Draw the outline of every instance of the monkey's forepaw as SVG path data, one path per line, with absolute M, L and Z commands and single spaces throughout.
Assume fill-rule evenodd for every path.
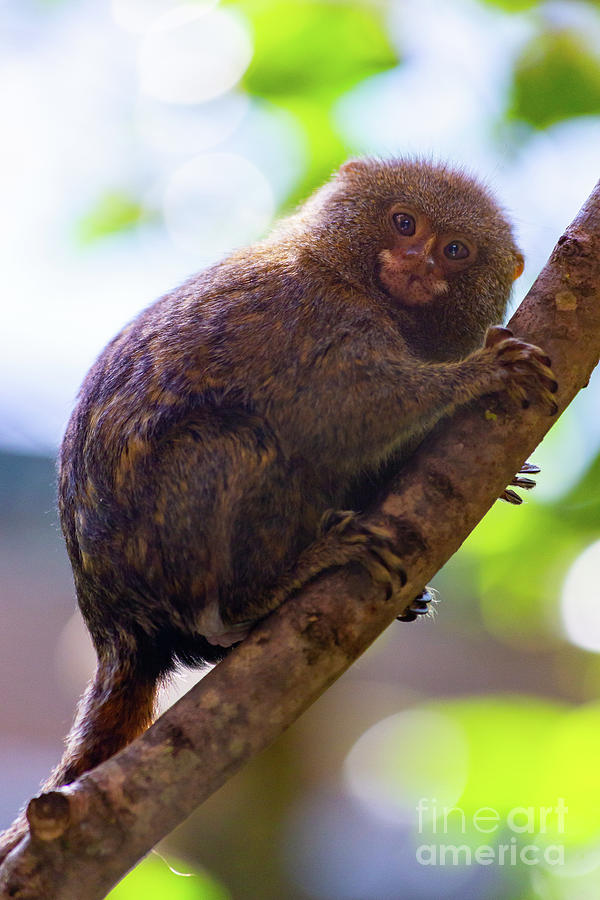
M 329 510 L 322 517 L 319 528 L 320 535 L 324 538 L 333 540 L 341 545 L 341 554 L 344 562 L 354 561 L 366 568 L 374 582 L 385 585 L 387 597 L 390 598 L 398 587 L 402 587 L 407 579 L 402 562 L 393 549 L 393 535 L 384 527 L 369 523 L 353 511 L 341 510 Z
M 496 368 L 500 389 L 506 391 L 511 398 L 525 409 L 529 407 L 532 399 L 540 399 L 547 405 L 550 415 L 555 415 L 559 409 L 553 395 L 558 391 L 558 385 L 551 368 L 551 361 L 541 348 L 514 337 L 509 329 L 494 325 L 486 334 L 485 347 L 492 353 Z
M 403 614 L 397 617 L 397 621 L 404 622 L 412 622 L 419 618 L 427 615 L 431 616 L 434 612 L 434 608 L 431 604 L 439 602 L 438 592 L 434 589 L 430 587 L 425 587 L 422 591 L 405 610 Z
M 498 498 L 514 505 L 519 505 L 523 502 L 521 496 L 511 489 L 512 485 L 518 487 L 524 490 L 532 490 L 536 485 L 535 479 L 529 478 L 520 478 L 519 475 L 526 474 L 538 474 L 542 469 L 533 463 L 525 462 L 517 474 L 512 480 L 509 485 Z

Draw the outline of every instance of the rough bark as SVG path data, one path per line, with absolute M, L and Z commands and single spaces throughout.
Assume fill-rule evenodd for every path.
M 44 898 L 48 900 L 98 900 L 155 844 L 194 810 L 248 760 L 278 737 L 382 632 L 459 547 L 555 420 L 538 404 L 522 411 L 490 398 L 461 411 L 435 431 L 391 485 L 372 516 L 394 524 L 397 550 L 406 562 L 408 584 L 389 601 L 361 570 L 344 569 L 320 578 L 260 624 L 243 644 L 129 747 L 73 784 L 32 801 L 27 809 L 31 833 L 7 858 L 0 871 L 0 898 Z M 560 386 L 557 398 L 560 413 L 586 383 L 600 356 L 600 183 L 578 216 L 559 241 L 549 261 L 509 325 L 515 333 L 543 347 L 549 353 Z M 411 640 L 411 629 L 399 626 L 397 641 Z

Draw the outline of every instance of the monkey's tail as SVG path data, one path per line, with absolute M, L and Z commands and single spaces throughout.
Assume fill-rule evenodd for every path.
M 153 719 L 157 687 L 157 677 L 141 671 L 135 664 L 135 657 L 122 657 L 117 661 L 113 657 L 105 659 L 99 657 L 96 673 L 88 685 L 78 705 L 74 723 L 66 739 L 66 749 L 58 765 L 42 786 L 42 792 L 47 792 L 73 781 L 82 774 L 103 762 L 132 741 L 150 725 Z M 26 815 L 22 812 L 13 824 L 0 835 L 0 864 L 25 835 L 28 830 Z

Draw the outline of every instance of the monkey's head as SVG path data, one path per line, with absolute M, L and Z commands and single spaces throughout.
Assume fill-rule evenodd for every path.
M 317 224 L 317 238 L 327 264 L 336 264 L 341 277 L 361 285 L 396 309 L 415 343 L 430 357 L 447 358 L 466 354 L 482 342 L 486 327 L 503 319 L 513 280 L 523 272 L 523 257 L 515 243 L 510 224 L 488 189 L 464 172 L 417 159 L 378 160 L 369 158 L 347 161 L 329 184 L 319 190 L 307 204 L 310 221 Z

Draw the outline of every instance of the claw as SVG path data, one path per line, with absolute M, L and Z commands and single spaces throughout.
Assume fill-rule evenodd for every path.
M 522 499 L 516 492 L 511 490 L 510 488 L 506 488 L 500 496 L 499 499 L 514 505 L 519 505 L 523 503 Z
M 376 583 L 383 585 L 386 590 L 386 599 L 390 599 L 393 593 L 394 587 L 389 570 L 372 558 L 360 562 L 367 570 L 372 580 Z
M 519 474 L 539 474 L 541 471 L 540 467 L 533 463 L 529 462 L 525 462 L 519 470 Z
M 402 622 L 411 622 L 417 620 L 417 614 L 408 610 L 401 615 L 396 617 L 396 620 Z
M 433 588 L 426 587 L 412 602 L 405 610 L 403 614 L 396 617 L 398 621 L 405 622 L 410 622 L 415 621 L 418 617 L 426 615 L 431 611 L 430 604 L 436 601 L 436 596 Z
M 507 389 L 509 395 L 517 402 L 521 403 L 522 407 L 525 408 L 529 405 L 530 402 L 527 396 L 525 389 L 520 385 L 516 383 L 512 383 Z
M 402 585 L 406 583 L 407 577 L 400 559 L 397 555 L 390 550 L 384 547 L 372 546 L 372 552 L 377 555 L 388 569 L 396 573 L 400 578 Z
M 526 477 L 518 477 L 523 473 L 532 474 L 538 474 L 541 470 L 539 466 L 529 462 L 524 462 L 519 471 L 511 481 L 509 486 L 517 487 L 523 490 L 532 490 L 536 485 L 535 479 Z M 520 505 L 523 501 L 519 495 L 508 486 L 502 493 L 499 498 L 504 501 L 516 505 Z
M 528 478 L 523 478 L 516 476 L 510 483 L 511 486 L 515 486 L 525 490 L 529 490 L 533 489 L 536 485 L 535 480 Z
M 428 612 L 429 606 L 428 602 L 420 600 L 414 600 L 410 607 L 410 611 L 414 612 L 418 615 L 424 614 Z
M 321 536 L 331 530 L 344 531 L 349 524 L 355 517 L 355 512 L 348 510 L 339 510 L 329 509 L 322 515 L 319 525 L 318 531 Z
M 487 332 L 485 346 L 490 348 L 505 380 L 504 388 L 512 400 L 520 404 L 526 410 L 533 399 L 541 399 L 549 408 L 550 415 L 557 415 L 558 407 L 552 397 L 558 390 L 558 383 L 552 371 L 550 357 L 539 348 L 511 335 L 510 331 L 495 327 Z

